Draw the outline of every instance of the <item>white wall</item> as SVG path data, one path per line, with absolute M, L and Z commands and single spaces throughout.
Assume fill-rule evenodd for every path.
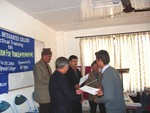
M 80 30 L 65 32 L 58 32 L 57 39 L 58 47 L 57 45 L 58 51 L 57 49 L 58 53 L 57 54 L 58 56 L 63 55 L 67 57 L 68 57 L 72 54 L 73 54 L 77 55 L 79 59 L 79 63 L 78 63 L 80 66 L 80 53 L 79 40 L 81 39 L 75 39 L 75 37 L 86 36 L 99 35 L 108 34 L 123 33 L 130 32 L 145 31 L 150 30 L 150 23 L 146 23 L 144 24 L 128 25 L 117 26 L 107 27 L 92 29 L 88 29 Z
M 17 8 L 10 4 L 4 0 L 0 0 L 0 28 L 1 28 L 12 31 L 13 32 L 26 36 L 31 37 L 37 40 L 42 41 L 45 43 L 45 47 L 49 47 L 52 49 L 53 55 L 53 59 L 51 63 L 50 64 L 52 68 L 53 71 L 54 69 L 54 62 L 56 58 L 57 54 L 57 47 L 56 32 L 52 29 L 48 27 L 44 24 L 35 19 L 29 15 L 23 12 Z M 29 88 L 20 89 L 12 91 L 11 90 L 8 94 L 4 94 L 0 95 L 0 100 L 6 100 L 12 104 L 13 106 L 13 100 L 15 95 L 18 94 L 24 94 L 29 99 L 31 104 L 31 94 L 33 91 L 33 87 L 29 87 Z M 8 81 L 11 82 L 13 81 Z M 16 82 L 15 84 L 17 84 Z M 32 80 L 32 77 L 31 78 Z
M 53 53 L 53 58 L 55 59 L 57 54 L 56 53 L 57 47 L 56 38 L 56 34 L 55 30 L 52 29 L 46 26 L 46 25 L 35 19 L 29 15 L 23 12 L 17 8 L 10 4 L 4 0 L 0 0 L 0 27 L 26 36 L 31 37 L 40 41 L 43 41 L 45 43 L 45 47 L 50 47 L 52 49 Z M 52 67 L 54 70 L 54 60 L 52 60 Z

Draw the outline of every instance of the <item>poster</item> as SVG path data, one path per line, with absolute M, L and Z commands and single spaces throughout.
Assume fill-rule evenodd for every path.
M 29 71 L 33 70 L 34 60 L 34 39 L 20 35 L 16 34 L 0 29 L 0 73 L 11 73 L 22 72 Z

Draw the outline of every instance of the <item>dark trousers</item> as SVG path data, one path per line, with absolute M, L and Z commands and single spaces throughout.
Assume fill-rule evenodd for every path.
M 44 103 L 41 104 L 40 102 L 39 107 L 39 113 L 50 113 L 50 103 L 46 103 L 42 104 Z
M 73 112 L 71 113 L 82 113 L 82 104 L 80 102 L 76 102 L 72 104 L 72 110 Z
M 103 103 L 99 104 L 96 103 L 92 101 L 89 101 L 90 109 L 90 113 L 96 113 L 97 105 L 98 105 L 100 113 L 106 113 L 104 104 Z

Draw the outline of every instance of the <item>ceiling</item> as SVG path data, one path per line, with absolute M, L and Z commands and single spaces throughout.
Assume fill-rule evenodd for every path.
M 142 12 L 137 12 L 123 13 L 122 10 L 123 8 L 120 0 L 117 4 L 113 4 L 112 2 L 107 2 L 112 0 L 100 0 L 98 1 L 102 1 L 102 3 L 97 5 L 97 3 L 95 6 L 94 2 L 98 0 L 5 0 L 7 1 L 16 7 L 30 15 L 39 20 L 51 28 L 57 31 L 65 31 L 76 30 L 92 28 L 100 27 L 104 27 L 118 25 L 137 24 L 146 23 L 150 23 L 150 11 Z M 134 3 L 134 7 L 137 8 L 150 7 L 150 0 L 130 0 L 133 2 L 137 1 Z

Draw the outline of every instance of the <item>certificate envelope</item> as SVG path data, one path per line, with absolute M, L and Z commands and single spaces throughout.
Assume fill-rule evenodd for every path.
M 86 85 L 82 87 L 79 89 L 90 94 L 95 95 L 98 93 L 96 92 L 100 90 L 101 89 L 91 87 Z
M 88 73 L 87 75 L 86 75 L 81 78 L 80 77 L 79 85 L 80 85 L 86 81 L 88 79 L 89 75 Z

